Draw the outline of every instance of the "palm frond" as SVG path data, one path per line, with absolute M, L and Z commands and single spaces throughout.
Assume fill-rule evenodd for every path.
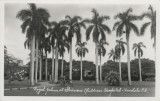
M 152 16 L 150 12 L 145 13 L 147 12 L 143 13 L 140 18 L 141 19 L 146 18 L 144 17 L 151 19 L 152 19 Z
M 146 31 L 147 26 L 149 26 L 151 22 L 147 22 L 146 24 L 145 22 L 141 28 L 140 34 L 143 35 L 144 35 L 145 29 Z
M 20 11 L 19 11 L 17 15 L 16 14 L 16 18 L 17 18 L 23 21 L 26 21 L 27 19 L 32 17 L 32 14 L 30 10 L 29 9 L 25 9 Z
M 119 21 L 115 23 L 112 30 L 116 30 L 117 28 L 121 23 L 120 21 Z
M 26 20 L 22 23 L 21 27 L 22 29 L 22 33 L 26 33 L 25 32 L 27 28 L 30 24 L 31 23 L 31 19 L 30 18 Z
M 128 14 L 128 19 L 131 21 L 133 21 L 142 19 L 141 16 L 137 16 L 137 15 L 130 14 L 129 16 Z
M 106 36 L 103 29 L 102 28 L 98 28 L 100 32 L 101 38 L 101 40 L 106 40 Z
M 141 58 L 143 55 L 143 50 L 141 48 L 139 50 Z
M 97 27 L 94 27 L 92 34 L 93 42 L 96 42 L 97 44 L 99 37 L 100 33 Z
M 137 48 L 135 48 L 134 52 L 134 56 L 138 55 L 137 54 Z
M 129 23 L 130 28 L 136 33 L 136 35 L 140 36 L 139 35 L 139 31 L 138 28 L 135 24 L 131 23 Z
M 47 12 L 49 11 L 43 8 L 38 8 L 37 11 L 38 15 L 43 21 L 47 20 L 50 16 L 49 12 Z
M 121 23 L 118 27 L 116 31 L 116 35 L 117 37 L 121 37 L 123 35 L 123 31 L 124 23 Z
M 90 35 L 92 31 L 94 26 L 92 25 L 88 27 L 86 31 L 86 40 L 89 40 L 90 39 Z
M 110 28 L 106 25 L 104 24 L 99 25 L 102 27 L 100 28 L 102 28 L 109 33 L 108 34 L 112 33 L 111 32 Z
M 134 42 L 132 49 L 132 50 L 138 47 L 136 42 L 135 44 Z
M 152 22 L 150 30 L 151 34 L 151 39 L 154 38 L 155 40 L 156 36 L 156 20 L 155 23 Z

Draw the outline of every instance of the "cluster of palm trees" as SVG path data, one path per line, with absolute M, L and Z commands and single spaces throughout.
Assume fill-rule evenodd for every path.
M 59 56 L 62 58 L 61 77 L 63 77 L 63 62 L 64 54 L 67 48 L 70 55 L 69 70 L 69 78 L 72 82 L 72 40 L 75 35 L 77 40 L 77 47 L 76 51 L 78 56 L 80 56 L 81 64 L 81 80 L 83 80 L 82 75 L 82 58 L 88 50 L 85 46 L 86 42 L 81 42 L 81 29 L 86 30 L 86 40 L 89 41 L 91 33 L 93 37 L 93 41 L 95 44 L 95 53 L 96 75 L 96 83 L 99 84 L 99 77 L 102 82 L 102 75 L 101 60 L 102 56 L 105 56 L 106 52 L 104 45 L 110 45 L 106 41 L 106 32 L 110 35 L 111 31 L 110 27 L 106 25 L 107 21 L 111 18 L 105 15 L 101 15 L 94 9 L 90 12 L 94 13 L 91 19 L 83 19 L 79 16 L 74 16 L 72 17 L 68 15 L 62 20 L 58 22 L 53 21 L 49 21 L 50 16 L 49 12 L 45 9 L 41 8 L 37 8 L 35 4 L 31 3 L 29 5 L 29 9 L 20 10 L 17 15 L 17 18 L 23 21 L 21 27 L 23 33 L 27 33 L 26 34 L 25 48 L 27 46 L 31 51 L 30 57 L 31 61 L 30 78 L 31 76 L 31 85 L 37 84 L 38 67 L 39 69 L 39 80 L 43 79 L 42 78 L 42 59 L 45 55 L 45 79 L 48 80 L 47 58 L 47 54 L 51 52 L 52 54 L 52 75 L 51 77 L 54 82 L 58 82 L 58 60 Z M 127 47 L 127 51 L 128 73 L 128 77 L 129 85 L 131 85 L 130 64 L 130 53 L 129 48 L 130 50 L 129 42 L 130 32 L 133 30 L 138 36 L 143 35 L 145 30 L 148 25 L 151 25 L 151 38 L 154 38 L 154 47 L 156 43 L 156 11 L 150 6 L 147 12 L 139 16 L 137 16 L 132 14 L 132 9 L 130 8 L 124 12 L 120 13 L 115 16 L 116 23 L 115 23 L 113 28 L 116 32 L 117 37 L 121 37 L 124 33 L 126 36 L 126 42 L 122 41 L 122 39 L 116 41 L 117 43 L 116 48 L 110 51 L 112 52 L 108 55 L 115 57 L 114 58 L 119 60 L 120 81 L 122 81 L 121 76 L 121 56 L 125 53 L 124 45 L 128 46 Z M 144 17 L 148 17 L 150 20 L 150 22 L 145 23 L 142 26 L 141 31 L 139 31 L 137 26 L 134 23 L 134 21 L 143 19 Z M 142 43 L 134 44 L 133 50 L 134 48 L 137 53 L 138 50 L 138 54 L 139 60 L 142 55 L 141 48 L 145 46 Z M 100 59 L 100 66 L 98 64 L 98 56 Z M 99 73 L 99 67 L 100 67 L 100 76 Z

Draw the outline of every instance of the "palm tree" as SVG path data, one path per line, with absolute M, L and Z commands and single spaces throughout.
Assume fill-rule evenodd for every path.
M 116 54 L 118 55 L 119 61 L 119 78 L 120 84 L 122 82 L 121 69 L 121 54 L 122 56 L 125 52 L 125 49 L 124 44 L 126 44 L 126 42 L 124 42 L 123 43 L 122 38 L 118 39 L 120 40 L 116 40 L 117 44 L 115 47 L 115 49 L 117 53 Z
M 118 59 L 118 57 L 116 53 L 115 49 L 111 49 L 109 53 L 108 52 L 109 58 L 110 59 L 111 57 L 114 62 Z
M 65 22 L 68 23 L 65 25 L 69 28 L 67 28 L 68 32 L 67 35 L 68 33 L 68 40 L 70 47 L 70 62 L 69 66 L 70 70 L 69 75 L 69 79 L 72 80 L 72 39 L 75 34 L 77 38 L 77 43 L 80 42 L 81 38 L 81 34 L 80 31 L 81 27 L 84 27 L 85 28 L 84 22 L 80 20 L 82 20 L 82 18 L 78 16 L 70 17 L 68 14 L 65 18 Z
M 47 82 L 48 78 L 48 63 L 47 54 L 51 52 L 51 49 L 49 37 L 45 37 L 43 40 L 42 46 L 45 54 L 45 79 Z
M 127 55 L 128 71 L 128 85 L 131 85 L 131 79 L 130 64 L 130 52 L 129 41 L 130 33 L 132 30 L 137 34 L 135 35 L 139 35 L 139 31 L 137 27 L 137 26 L 132 22 L 137 20 L 141 17 L 136 16 L 131 14 L 132 10 L 132 8 L 128 8 L 130 9 L 127 9 L 127 11 L 120 13 L 115 16 L 115 19 L 119 19 L 119 21 L 117 21 L 114 25 L 113 30 L 116 30 L 116 34 L 119 38 L 120 37 L 124 34 L 126 34 L 127 50 Z
M 34 62 L 35 58 L 34 60 L 35 54 L 35 43 L 36 45 L 35 41 L 38 41 L 39 38 L 38 37 L 39 35 L 37 34 L 43 34 L 45 33 L 41 33 L 40 29 L 44 27 L 44 26 L 42 25 L 47 24 L 48 20 L 48 19 L 50 16 L 46 9 L 41 8 L 37 8 L 35 4 L 31 3 L 29 5 L 30 8 L 28 9 L 24 9 L 18 12 L 17 16 L 16 17 L 24 22 L 22 23 L 21 27 L 22 29 L 22 33 L 26 33 L 26 39 L 27 37 L 30 41 L 31 40 L 31 67 L 31 85 L 34 85 Z M 37 46 L 38 48 L 38 43 Z M 35 78 L 37 78 L 36 76 Z M 37 71 L 37 68 L 36 69 Z
M 133 48 L 132 48 L 134 51 L 134 55 L 136 56 L 138 52 L 139 67 L 139 80 L 142 81 L 141 67 L 141 57 L 143 56 L 143 52 L 142 48 L 146 48 L 146 46 L 142 43 L 144 42 L 139 42 L 138 44 L 136 43 L 133 44 Z
M 68 49 L 68 53 L 69 51 L 69 45 L 67 45 L 67 42 L 65 46 L 63 43 L 61 43 L 59 47 L 59 54 L 61 58 L 62 56 L 61 69 L 61 77 L 63 77 L 63 73 L 64 63 L 64 54 L 66 50 L 65 51 L 65 47 Z
M 82 57 L 85 57 L 86 51 L 88 54 L 88 49 L 84 46 L 88 43 L 84 42 L 80 43 L 82 42 L 77 43 L 78 47 L 76 48 L 76 52 L 79 58 L 80 55 L 81 67 L 81 74 L 80 79 L 82 82 L 83 78 L 83 68 L 82 61 Z
M 104 25 L 104 21 L 110 19 L 109 16 L 100 16 L 98 12 L 94 9 L 92 11 L 93 15 L 92 19 L 87 19 L 83 22 L 86 22 L 90 24 L 86 31 L 86 40 L 89 40 L 90 39 L 90 35 L 92 32 L 93 38 L 93 42 L 95 42 L 95 52 L 96 58 L 95 56 L 96 71 L 96 83 L 99 84 L 99 80 L 98 65 L 98 44 L 100 36 L 101 36 L 102 41 L 103 40 L 106 40 L 105 32 L 106 30 L 109 34 L 111 32 L 110 28 L 105 24 Z
M 44 47 L 45 43 L 44 45 L 45 35 L 44 35 L 40 37 L 42 38 L 41 39 L 39 43 L 39 79 L 41 82 L 42 78 L 42 67 L 43 63 L 42 65 L 43 61 L 43 53 Z
M 42 78 L 42 69 L 43 57 L 43 52 L 41 48 L 39 51 L 39 79 L 41 82 Z
M 31 39 L 26 39 L 24 43 L 25 50 L 27 48 L 31 50 Z M 29 84 L 32 85 L 31 80 L 31 68 L 29 69 L 30 71 L 28 72 L 30 72 L 28 80 L 29 79 L 30 79 Z M 31 62 L 31 53 L 29 53 L 29 54 L 30 64 Z M 7 47 L 5 47 L 6 52 L 7 54 Z
M 67 35 L 66 37 L 65 33 L 67 29 L 66 25 L 65 27 L 66 21 L 61 21 L 58 23 L 53 21 L 53 22 L 50 23 L 52 27 L 53 25 L 54 27 L 50 29 L 50 36 L 49 36 L 51 40 L 52 50 L 55 48 L 55 59 L 56 57 L 55 61 L 55 77 L 54 82 L 58 82 L 58 54 L 60 50 L 59 49 L 60 46 L 62 47 L 60 49 L 62 49 L 61 51 L 63 50 L 62 46 L 63 47 L 62 45 L 66 45 L 66 43 L 63 43 L 67 41 L 63 41 L 67 39 Z M 53 72 L 54 68 L 53 66 L 54 66 L 53 62 L 54 64 L 54 51 L 53 51 L 52 52 L 52 79 L 54 74 Z
M 150 19 L 150 21 L 143 24 L 143 26 L 141 28 L 141 35 L 144 35 L 144 33 L 147 27 L 150 25 L 150 26 L 151 40 L 153 37 L 154 41 L 153 47 L 154 46 L 156 49 L 156 11 L 154 10 L 153 9 L 151 5 L 150 5 L 148 9 L 149 11 L 146 13 L 142 14 L 142 18 L 144 18 L 145 17 Z
M 101 56 L 103 56 L 104 57 L 106 53 L 106 48 L 105 50 L 104 45 L 108 45 L 110 44 L 105 41 L 101 40 L 100 41 L 98 44 L 98 54 L 100 57 L 100 81 L 102 81 L 102 73 L 101 60 Z

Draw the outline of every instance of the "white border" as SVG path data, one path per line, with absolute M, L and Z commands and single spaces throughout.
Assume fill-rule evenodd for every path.
M 159 38 L 160 40 L 160 33 L 159 34 L 158 32 L 160 32 L 160 24 L 159 25 L 160 19 L 160 6 L 159 8 L 160 1 L 158 0 L 1 0 L 0 3 L 0 29 L 1 27 L 0 36 L 0 85 L 0 101 L 33 101 L 31 100 L 38 101 L 44 101 L 44 100 L 48 101 L 52 100 L 53 101 L 59 101 L 66 100 L 73 101 L 78 100 L 95 101 L 99 100 L 104 101 L 108 100 L 109 101 L 124 101 L 122 100 L 133 101 L 141 100 L 148 101 L 160 101 L 160 77 L 160 66 L 159 68 L 160 60 L 160 52 L 159 47 L 160 43 Z M 32 97 L 26 96 L 21 97 L 21 96 L 14 97 L 4 96 L 4 81 L 3 68 L 2 68 L 4 63 L 3 62 L 3 52 L 4 32 L 4 4 L 7 3 L 29 3 L 28 2 L 41 3 L 45 3 L 64 4 L 70 3 L 75 4 L 154 4 L 156 5 L 157 19 L 157 45 L 156 62 L 156 93 L 155 97 L 54 97 L 38 96 Z

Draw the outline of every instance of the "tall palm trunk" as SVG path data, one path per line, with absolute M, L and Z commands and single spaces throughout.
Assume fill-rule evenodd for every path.
M 102 83 L 102 72 L 101 59 L 101 54 L 100 56 L 100 80 Z
M 95 43 L 95 53 L 96 57 L 95 59 L 96 69 L 96 83 L 99 84 L 99 73 L 98 69 L 99 71 L 98 66 L 98 54 L 97 43 Z
M 63 70 L 64 64 L 63 57 L 62 55 L 62 59 L 61 70 L 61 77 L 63 77 Z
M 138 56 L 139 66 L 139 80 L 142 81 L 142 77 L 141 70 L 141 61 L 140 56 Z
M 154 48 L 155 54 L 155 58 L 154 56 L 156 62 L 156 37 L 154 40 L 154 46 L 155 50 Z
M 120 85 L 122 81 L 121 70 L 121 54 L 119 57 L 119 77 Z
M 42 59 L 43 61 L 42 56 L 41 54 L 40 58 L 39 62 L 40 60 L 40 62 L 39 75 L 39 79 L 41 82 L 42 78 Z M 41 51 L 40 50 L 40 52 L 41 52 Z
M 57 83 L 58 81 L 58 47 L 56 47 L 55 55 L 56 53 L 55 62 L 55 78 L 54 82 Z
M 36 62 L 35 75 L 35 83 L 37 83 L 37 79 L 38 75 L 37 77 L 38 71 L 38 59 L 39 51 L 38 46 L 39 48 L 38 38 L 36 41 Z
M 69 75 L 70 73 L 69 78 L 71 81 L 72 83 L 72 42 L 71 40 L 70 47 L 70 70 Z
M 80 79 L 82 82 L 83 79 L 83 75 L 82 77 L 83 73 L 83 69 L 82 60 L 82 56 L 80 57 L 81 65 L 81 75 Z
M 32 44 L 31 51 L 31 70 L 30 72 L 31 76 L 30 74 L 31 78 L 31 85 L 34 85 L 34 68 L 35 54 L 35 35 L 33 35 L 32 42 L 31 46 Z
M 48 67 L 47 56 L 47 52 L 44 54 L 46 54 L 45 65 L 45 79 L 47 82 L 48 78 Z
M 54 61 L 54 57 L 55 51 L 54 47 L 52 47 L 52 80 L 54 80 L 54 71 L 55 69 L 54 65 L 55 65 Z
M 127 59 L 128 71 L 128 85 L 131 85 L 131 77 L 130 64 L 130 53 L 129 42 L 129 38 L 130 37 L 126 38 L 127 42 Z

